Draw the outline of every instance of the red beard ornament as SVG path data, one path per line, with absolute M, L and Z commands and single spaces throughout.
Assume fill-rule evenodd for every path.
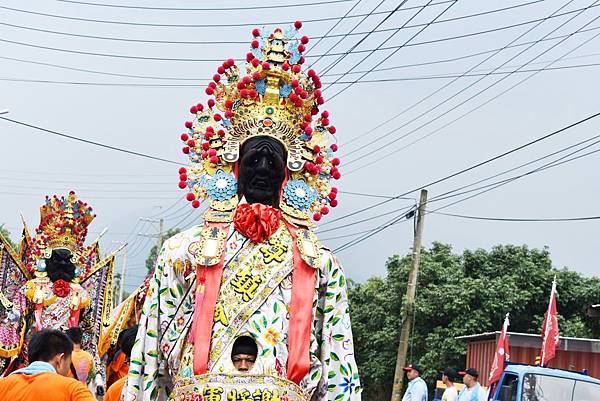
M 267 239 L 276 232 L 280 225 L 281 211 L 272 207 L 258 203 L 252 204 L 242 204 L 238 206 L 234 218 L 234 223 L 235 229 L 255 243 L 260 243 Z
M 64 280 L 61 279 L 56 281 L 53 284 L 53 291 L 55 295 L 62 298 L 66 297 L 70 293 L 71 289 L 70 283 Z

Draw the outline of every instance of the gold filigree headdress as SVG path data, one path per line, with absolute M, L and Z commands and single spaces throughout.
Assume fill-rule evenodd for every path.
M 329 145 L 331 135 L 337 131 L 330 123 L 328 111 L 319 112 L 319 107 L 324 103 L 321 80 L 314 70 L 302 71 L 304 60 L 302 55 L 309 40 L 306 36 L 297 38 L 301 23 L 297 22 L 285 32 L 278 28 L 265 37 L 257 28 L 253 30 L 254 39 L 251 43 L 251 52 L 246 55 L 245 73 L 241 72 L 232 58 L 223 62 L 206 89 L 207 95 L 215 97 L 208 100 L 207 109 L 201 103 L 191 107 L 190 112 L 196 117 L 185 124 L 188 131 L 180 136 L 185 145 L 183 152 L 189 155 L 192 164 L 190 168 L 180 168 L 180 189 L 189 188 L 187 199 L 197 208 L 201 199 L 210 199 L 212 204 L 219 202 L 227 202 L 237 196 L 237 184 L 234 165 L 238 162 L 241 145 L 250 138 L 260 136 L 272 137 L 282 143 L 287 151 L 288 180 L 284 184 L 280 206 L 283 212 L 299 220 L 318 219 L 329 212 L 329 207 L 337 206 L 337 189 L 330 186 L 330 179 L 340 179 L 339 159 L 333 156 L 338 149 L 336 144 Z
M 90 206 L 78 199 L 73 191 L 65 198 L 56 196 L 50 197 L 46 196 L 45 202 L 40 208 L 40 223 L 36 231 L 36 235 L 26 257 L 27 267 L 31 272 L 44 270 L 43 260 L 51 256 L 53 249 L 68 249 L 72 255 L 72 260 L 80 269 L 85 270 L 90 267 L 87 255 L 91 252 L 83 246 L 87 233 L 87 227 L 95 217 Z

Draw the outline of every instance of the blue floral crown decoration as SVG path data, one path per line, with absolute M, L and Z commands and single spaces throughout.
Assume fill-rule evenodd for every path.
M 179 170 L 179 188 L 188 190 L 186 198 L 196 209 L 202 200 L 209 200 L 211 208 L 218 210 L 232 210 L 237 204 L 237 181 L 235 173 L 241 146 L 249 138 L 260 136 L 272 137 L 284 145 L 287 151 L 287 179 L 282 190 L 280 208 L 285 215 L 308 224 L 310 219 L 319 220 L 338 204 L 337 188 L 330 186 L 330 181 L 341 177 L 338 167 L 341 161 L 333 155 L 339 148 L 330 142 L 337 129 L 330 124 L 329 112 L 318 109 L 324 103 L 321 80 L 314 70 L 302 71 L 305 47 L 309 40 L 307 36 L 297 37 L 302 23 L 298 21 L 284 32 L 279 27 L 266 37 L 258 29 L 254 29 L 251 50 L 246 57 L 245 74 L 241 74 L 233 59 L 224 60 L 206 89 L 206 94 L 215 97 L 209 99 L 206 108 L 200 103 L 189 108 L 195 119 L 184 124 L 188 130 L 180 136 L 184 144 L 183 153 L 189 155 L 191 166 Z

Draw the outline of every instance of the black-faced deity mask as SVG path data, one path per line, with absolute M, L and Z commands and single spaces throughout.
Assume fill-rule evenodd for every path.
M 50 258 L 46 259 L 46 271 L 51 281 L 54 282 L 61 279 L 70 282 L 75 278 L 75 273 L 76 267 L 71 260 L 72 254 L 68 249 L 54 249 Z
M 276 207 L 278 206 L 280 190 L 285 176 L 285 168 L 286 152 L 284 147 L 280 142 L 273 138 L 262 136 L 248 139 L 242 146 L 238 170 L 238 194 L 245 196 L 247 203 L 259 203 Z

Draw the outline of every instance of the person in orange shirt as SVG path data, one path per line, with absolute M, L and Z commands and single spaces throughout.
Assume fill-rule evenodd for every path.
M 123 349 L 123 337 L 129 329 L 126 329 L 121 331 L 118 337 L 117 344 L 117 350 L 107 367 L 107 371 L 106 375 L 107 379 L 107 387 L 109 387 L 118 380 L 122 378 L 127 376 L 129 368 L 128 357 L 124 354 Z M 137 326 L 134 326 L 136 330 L 137 333 Z
M 129 329 L 123 331 L 121 346 L 121 349 L 127 360 L 129 360 L 131 353 L 137 334 L 138 327 L 137 325 Z M 110 386 L 105 394 L 104 401 L 119 401 L 125 383 L 128 375 L 125 375 Z
M 86 385 L 89 380 L 89 375 L 94 366 L 93 356 L 88 352 L 81 349 L 82 338 L 83 334 L 81 328 L 77 327 L 67 329 L 66 333 L 73 343 L 74 347 L 72 354 L 72 362 L 76 374 L 76 378 L 72 371 L 69 372 L 69 377 L 75 378 Z
M 7 377 L 0 379 L 0 401 L 95 401 L 94 397 L 84 384 L 72 378 L 65 377 L 69 372 L 71 364 L 71 355 L 73 351 L 73 344 L 67 335 L 58 330 L 43 329 L 32 336 L 28 346 L 28 354 L 30 365 L 24 368 L 17 370 Z

